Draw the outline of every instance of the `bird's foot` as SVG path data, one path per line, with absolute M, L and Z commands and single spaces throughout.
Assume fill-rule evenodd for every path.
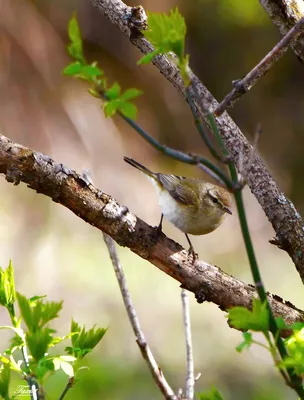
M 162 230 L 162 226 L 160 225 L 156 226 L 154 228 L 155 233 L 154 236 L 154 243 L 155 245 L 158 241 L 160 237 L 163 233 Z
M 191 245 L 188 251 L 188 257 L 191 257 L 192 259 L 192 260 L 193 265 L 198 258 L 198 255 L 194 250 L 193 246 Z

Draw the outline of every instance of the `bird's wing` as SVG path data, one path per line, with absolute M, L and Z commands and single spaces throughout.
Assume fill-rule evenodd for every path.
M 196 199 L 195 194 L 189 185 L 187 185 L 187 180 L 186 178 L 174 175 L 170 175 L 158 174 L 158 178 L 160 182 L 164 188 L 175 200 L 185 205 L 190 204 L 194 204 L 197 202 Z M 183 184 L 180 183 L 183 181 Z

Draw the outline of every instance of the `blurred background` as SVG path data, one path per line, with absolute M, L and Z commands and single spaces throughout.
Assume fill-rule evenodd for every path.
M 160 214 L 154 189 L 143 176 L 123 162 L 123 155 L 135 158 L 153 170 L 211 179 L 194 167 L 185 166 L 158 153 L 117 117 L 110 119 L 104 118 L 101 102 L 87 94 L 87 84 L 64 76 L 61 71 L 70 61 L 66 53 L 68 21 L 76 10 L 84 39 L 85 53 L 89 61 L 97 60 L 111 83 L 118 81 L 123 89 L 135 87 L 145 92 L 136 102 L 139 110 L 138 121 L 148 132 L 163 143 L 178 149 L 209 155 L 196 131 L 188 108 L 183 99 L 153 66 L 136 66 L 140 55 L 137 49 L 86 0 L 49 1 L 43 0 L 1 0 L 0 6 L 0 128 L 2 133 L 15 141 L 44 153 L 78 171 L 89 167 L 96 186 L 110 194 L 149 224 L 157 225 Z M 0 265 L 5 268 L 12 259 L 16 272 L 17 290 L 27 296 L 45 295 L 52 301 L 64 300 L 64 309 L 56 323 L 59 335 L 68 333 L 72 317 L 89 328 L 94 324 L 109 329 L 104 339 L 86 361 L 90 368 L 66 397 L 75 399 L 146 400 L 162 398 L 139 352 L 130 327 L 101 233 L 85 223 L 69 211 L 42 195 L 38 195 L 21 184 L 17 187 L 7 184 L 2 176 L 0 183 Z M 279 34 L 257 0 L 195 0 L 189 1 L 145 0 L 140 3 L 151 12 L 167 12 L 177 6 L 186 19 L 188 29 L 187 44 L 191 67 L 219 101 L 231 90 L 231 81 L 244 76 L 279 41 Z M 259 122 L 263 132 L 259 144 L 259 151 L 280 186 L 301 213 L 304 209 L 302 176 L 304 164 L 303 67 L 292 52 L 288 52 L 251 92 L 243 97 L 229 113 L 251 142 Z M 190 293 L 196 372 L 203 373 L 196 386 L 197 391 L 209 390 L 215 384 L 226 400 L 296 399 L 296 395 L 284 385 L 266 350 L 256 347 L 239 355 L 234 348 L 241 340 L 241 334 L 229 328 L 224 314 L 213 304 L 198 305 Z M 185 385 L 185 352 L 179 284 L 126 249 L 118 248 L 142 327 L 159 364 L 174 390 Z M 304 309 L 302 285 L 291 261 L 285 253 L 270 245 L 268 241 L 275 233 L 254 197 L 245 188 L 245 198 L 249 222 L 263 278 L 267 289 Z M 236 213 L 215 232 L 204 237 L 192 237 L 194 246 L 201 258 L 246 282 L 252 282 Z M 59 374 L 50 379 L 46 388 L 49 400 L 58 398 L 66 383 L 66 376 Z M 184 236 L 166 222 L 163 229 L 167 235 L 187 247 Z M 5 310 L 0 310 L 1 325 L 9 323 Z M 2 333 L 1 352 L 8 338 Z

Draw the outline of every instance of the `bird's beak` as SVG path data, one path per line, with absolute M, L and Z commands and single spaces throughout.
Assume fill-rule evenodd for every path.
M 224 206 L 222 207 L 223 211 L 224 211 L 230 215 L 232 215 L 232 213 L 230 209 L 228 207 Z

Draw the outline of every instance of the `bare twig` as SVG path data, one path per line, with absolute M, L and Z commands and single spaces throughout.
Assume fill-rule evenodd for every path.
M 264 163 L 259 154 L 257 154 L 253 165 L 247 178 L 250 189 L 257 199 L 276 232 L 276 236 L 281 248 L 288 252 L 294 263 L 303 281 L 304 281 L 304 239 L 303 220 L 290 200 L 281 192 Z M 93 5 L 108 18 L 117 28 L 121 30 L 141 52 L 145 54 L 154 50 L 150 42 L 141 35 L 131 34 L 126 18 L 130 13 L 130 8 L 120 0 L 90 0 Z M 219 130 L 229 154 L 238 168 L 239 149 L 244 148 L 244 160 L 246 165 L 251 152 L 251 146 L 240 130 L 227 113 L 223 113 L 217 120 Z M 175 63 L 167 56 L 161 55 L 155 57 L 152 62 L 161 72 L 183 95 L 186 98 L 185 88 L 183 80 Z M 218 106 L 217 102 L 200 80 L 190 71 L 191 82 L 195 84 L 199 97 L 205 99 L 206 106 L 205 109 L 211 109 L 215 110 Z M 200 109 L 198 102 L 195 102 L 199 113 L 206 123 L 208 123 L 206 113 Z M 194 99 L 196 97 L 193 92 Z
M 226 110 L 232 106 L 238 99 L 252 88 L 262 76 L 266 74 L 270 69 L 283 55 L 287 50 L 291 43 L 296 40 L 301 33 L 303 33 L 304 23 L 304 16 L 293 27 L 281 40 L 244 78 L 234 81 L 233 84 L 234 88 L 224 99 L 217 107 L 214 112 L 215 116 L 219 116 Z
M 183 317 L 185 333 L 186 349 L 187 369 L 187 373 L 185 391 L 185 395 L 187 400 L 193 400 L 194 396 L 194 387 L 195 383 L 194 372 L 193 349 L 192 346 L 191 323 L 190 319 L 189 300 L 187 291 L 185 289 L 181 289 L 181 296 L 183 312 Z
M 160 390 L 166 399 L 171 400 L 177 400 L 177 397 L 167 382 L 159 366 L 158 366 L 154 357 L 142 331 L 140 325 L 134 306 L 132 302 L 130 293 L 127 285 L 125 276 L 116 251 L 114 240 L 109 236 L 103 233 L 104 240 L 108 249 L 112 264 L 115 272 L 129 320 L 133 329 L 136 339 L 136 341 L 139 347 L 143 357 L 147 363 L 154 379 Z
M 0 134 L 0 174 L 5 175 L 6 180 L 16 185 L 23 181 L 30 188 L 49 197 L 54 201 L 69 209 L 80 218 L 100 230 L 111 236 L 119 245 L 128 247 L 132 251 L 158 268 L 182 284 L 184 288 L 196 294 L 198 301 L 209 301 L 219 305 L 221 310 L 226 310 L 234 306 L 243 306 L 250 309 L 252 304 L 252 300 L 256 295 L 255 288 L 225 273 L 215 266 L 198 259 L 194 265 L 188 257 L 188 252 L 180 245 L 162 234 L 155 244 L 155 230 L 135 215 L 128 211 L 127 207 L 121 205 L 109 195 L 95 188 L 92 184 L 88 184 L 81 175 L 61 164 L 57 163 L 49 157 L 13 142 L 4 136 Z M 304 312 L 296 308 L 289 302 L 285 303 L 280 297 L 268 295 L 271 307 L 276 317 L 280 316 L 289 324 L 304 320 Z M 285 337 L 289 332 L 282 332 Z
M 63 391 L 58 400 L 63 400 L 66 395 L 71 388 L 73 387 L 75 380 L 75 378 L 74 377 L 70 377 L 68 380 L 68 381 Z

